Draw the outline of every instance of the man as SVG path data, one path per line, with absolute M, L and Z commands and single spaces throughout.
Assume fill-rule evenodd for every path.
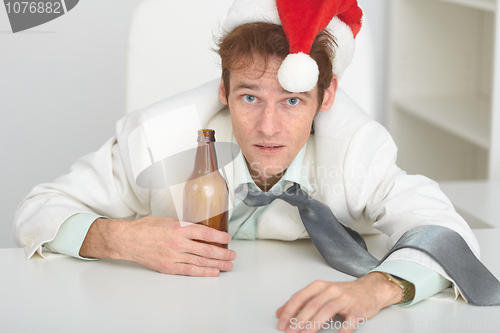
M 239 22 L 239 11 L 252 1 L 236 1 L 229 19 L 237 22 L 219 42 L 223 73 L 219 84 L 210 83 L 194 90 L 168 99 L 124 118 L 117 124 L 117 136 L 108 141 L 100 150 L 79 160 L 73 167 L 71 173 L 58 179 L 54 183 L 37 186 L 22 203 L 16 215 L 15 234 L 17 243 L 24 246 L 29 257 L 36 251 L 46 249 L 80 258 L 113 258 L 133 261 L 162 273 L 201 276 L 217 276 L 220 271 L 230 271 L 236 252 L 196 241 L 228 244 L 232 238 L 274 238 L 288 240 L 308 237 L 295 208 L 278 199 L 268 206 L 255 209 L 239 203 L 230 211 L 229 234 L 198 225 L 185 226 L 176 217 L 174 183 L 166 176 L 167 190 L 138 186 L 139 175 L 152 163 L 172 154 L 182 142 L 165 140 L 162 135 L 173 138 L 184 130 L 198 130 L 190 124 L 191 115 L 199 116 L 203 125 L 215 129 L 219 141 L 236 141 L 243 153 L 236 156 L 227 176 L 232 193 L 242 183 L 257 191 L 283 191 L 295 182 L 318 200 L 326 203 L 343 223 L 361 232 L 373 232 L 373 227 L 389 235 L 391 247 L 405 231 L 423 225 L 441 225 L 458 232 L 478 257 L 479 247 L 470 229 L 435 183 L 424 177 L 407 175 L 396 166 L 396 147 L 386 131 L 362 112 L 337 88 L 338 78 L 332 72 L 342 55 L 339 37 L 325 32 L 314 32 L 308 52 L 318 67 L 318 76 L 311 81 L 301 76 L 298 91 L 293 87 L 297 80 L 279 77 L 284 61 L 292 50 L 292 45 L 280 25 L 259 21 Z M 285 330 L 295 317 L 297 322 L 320 321 L 340 313 L 346 320 L 373 317 L 380 309 L 393 304 L 418 302 L 448 287 L 451 279 L 436 261 L 415 249 L 402 249 L 393 253 L 384 263 L 353 282 L 343 283 L 317 281 L 298 292 L 277 311 L 279 329 Z M 358 8 L 355 1 L 338 1 L 339 7 Z M 393 283 L 397 276 L 410 282 Z

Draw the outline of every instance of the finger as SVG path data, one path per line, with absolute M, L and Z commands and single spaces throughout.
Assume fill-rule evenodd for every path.
M 229 233 L 211 228 L 204 225 L 191 223 L 192 224 L 185 224 L 185 221 L 180 224 L 186 226 L 181 228 L 185 233 L 185 237 L 192 239 L 200 240 L 211 243 L 228 244 L 231 240 L 231 236 Z
M 337 298 L 325 303 L 314 316 L 306 318 L 308 319 L 297 318 L 297 321 L 307 322 L 308 321 L 314 323 L 318 323 L 316 326 L 312 324 L 313 329 L 302 330 L 301 333 L 312 333 L 316 332 L 325 324 L 330 325 L 330 319 L 334 317 L 345 305 L 343 301 Z M 300 314 L 305 311 L 305 308 Z
M 199 267 L 210 267 L 215 268 L 221 271 L 229 271 L 233 266 L 232 262 L 228 261 L 224 261 L 207 258 L 192 254 L 187 253 L 180 256 L 180 262 L 195 265 Z
M 188 241 L 186 252 L 202 257 L 207 258 L 226 261 L 230 261 L 236 259 L 236 252 L 232 250 L 228 249 L 224 249 L 214 245 L 210 244 L 201 243 L 194 241 Z
M 310 299 L 307 303 L 302 309 L 297 319 L 302 320 L 309 320 L 317 314 L 324 308 L 326 304 L 337 298 L 342 293 L 342 289 L 338 285 L 332 284 L 327 284 L 316 296 Z M 340 300 L 336 303 L 341 302 Z
M 333 315 L 328 315 L 329 312 L 321 311 L 325 305 L 327 305 L 330 300 L 328 300 L 323 297 L 314 297 L 307 303 L 296 317 L 296 322 L 303 323 L 312 323 L 312 329 L 306 329 L 299 332 L 315 332 L 321 328 L 323 322 L 329 320 Z M 300 331 L 296 328 L 295 330 L 291 328 L 286 330 L 287 333 L 294 333 Z
M 290 320 L 295 317 L 298 313 L 308 302 L 325 288 L 325 281 L 315 281 L 300 291 L 296 293 L 292 296 L 288 302 L 286 302 L 283 308 L 278 325 L 278 329 L 283 330 L 290 325 Z
M 171 274 L 191 276 L 208 277 L 216 277 L 218 276 L 220 272 L 218 269 L 209 267 L 200 267 L 195 265 L 183 263 L 178 263 L 174 265 L 175 273 L 169 273 Z
M 276 315 L 278 318 L 282 316 L 281 315 L 284 309 L 284 305 L 282 306 L 276 311 Z
M 205 277 L 217 277 L 220 272 L 217 268 L 209 267 L 201 267 L 187 263 L 177 262 L 172 263 L 167 261 L 160 264 L 149 265 L 145 264 L 148 267 L 157 271 L 161 273 L 175 275 L 183 275 Z
M 351 317 L 346 317 L 345 321 L 342 323 L 342 327 L 340 331 L 337 333 L 351 333 L 356 329 L 358 328 L 358 324 L 359 324 L 358 318 L 354 316 L 349 316 Z

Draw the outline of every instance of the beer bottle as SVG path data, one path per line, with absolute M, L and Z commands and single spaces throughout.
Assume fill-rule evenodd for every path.
M 214 142 L 215 142 L 215 131 L 210 129 L 203 129 L 198 131 L 198 145 L 196 153 L 194 169 L 184 188 L 183 201 L 183 220 L 189 222 L 200 223 L 215 229 L 228 232 L 228 187 L 224 179 L 218 170 L 218 165 Z M 227 248 L 227 244 L 213 244 L 223 248 Z

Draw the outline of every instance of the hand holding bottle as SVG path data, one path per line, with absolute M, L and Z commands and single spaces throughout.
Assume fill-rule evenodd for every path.
M 221 271 L 229 271 L 236 256 L 235 252 L 227 249 L 231 236 L 227 233 L 228 225 L 228 188 L 224 179 L 219 173 L 214 143 L 215 137 L 213 130 L 199 130 L 195 165 L 192 174 L 187 182 L 184 191 L 184 217 L 185 223 L 173 218 L 149 216 L 132 221 L 115 219 L 98 219 L 92 224 L 80 249 L 80 255 L 85 257 L 121 259 L 135 262 L 162 273 L 197 276 L 218 276 Z
M 98 219 L 93 223 L 81 248 L 80 255 L 85 257 L 121 259 L 136 262 L 144 266 L 162 273 L 195 276 L 218 276 L 221 271 L 229 271 L 232 267 L 232 262 L 236 257 L 236 252 L 205 243 L 228 244 L 232 238 L 229 234 L 203 225 L 180 222 L 176 219 L 161 217 L 145 217 L 134 221 L 124 220 Z

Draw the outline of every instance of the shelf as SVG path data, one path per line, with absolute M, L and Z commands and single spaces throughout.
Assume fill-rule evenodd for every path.
M 439 0 L 441 1 L 450 3 L 469 7 L 486 11 L 495 13 L 497 5 L 496 4 L 496 0 Z
M 490 103 L 485 100 L 464 97 L 446 96 L 440 97 L 398 98 L 394 100 L 394 106 L 401 111 L 418 118 L 445 130 L 484 149 L 488 150 L 490 146 Z

